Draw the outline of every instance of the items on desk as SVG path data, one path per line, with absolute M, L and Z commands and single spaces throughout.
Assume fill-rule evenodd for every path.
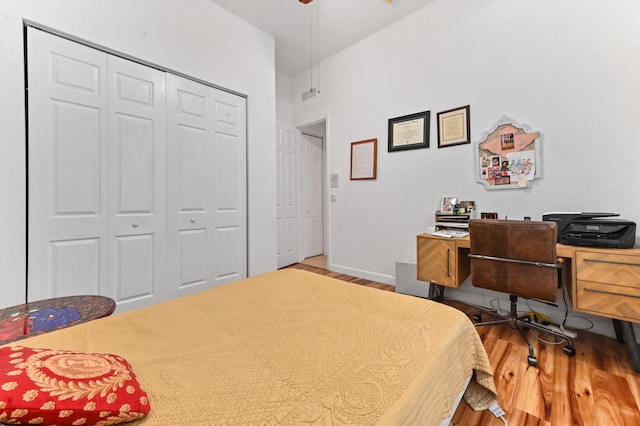
M 469 235 L 469 231 L 450 229 L 445 229 L 436 231 L 430 232 L 428 232 L 429 234 L 446 238 L 463 238 Z
M 498 219 L 498 213 L 496 212 L 482 212 L 481 215 L 481 219 Z
M 464 214 L 469 214 L 475 211 L 475 201 L 458 201 L 458 197 L 443 197 L 441 201 L 441 205 L 438 213 L 443 214 L 453 215 Z
M 459 201 L 459 202 L 456 206 L 456 207 L 458 214 L 471 214 L 476 211 L 475 205 L 475 201 Z
M 454 214 L 458 212 L 455 210 L 455 206 L 458 202 L 458 201 L 457 197 L 449 196 L 445 197 L 443 197 L 441 201 L 440 212 L 444 214 Z
M 435 212 L 435 231 L 451 230 L 468 231 L 468 224 L 471 213 L 457 214 L 451 214 L 440 211 Z
M 557 212 L 543 214 L 543 221 L 551 221 L 556 222 L 558 229 L 558 242 L 563 244 L 581 246 L 587 246 L 609 248 L 631 248 L 635 245 L 636 233 L 636 224 L 632 221 L 621 219 L 610 219 L 610 217 L 617 217 L 620 213 L 590 212 Z
M 435 227 L 433 232 L 427 232 L 433 235 L 450 238 L 462 238 L 468 236 L 468 227 L 469 219 L 477 217 L 475 201 L 456 201 L 457 204 L 453 205 L 450 211 L 446 211 L 440 210 L 435 213 Z

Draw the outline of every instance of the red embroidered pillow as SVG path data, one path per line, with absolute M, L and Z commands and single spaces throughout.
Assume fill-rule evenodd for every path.
M 138 383 L 129 363 L 120 356 L 107 354 L 84 353 L 59 350 L 35 349 L 19 346 L 10 347 L 0 348 L 0 421 L 9 424 L 34 424 L 64 426 L 68 425 L 79 426 L 99 425 L 104 426 L 132 421 L 143 417 L 151 410 L 147 395 Z

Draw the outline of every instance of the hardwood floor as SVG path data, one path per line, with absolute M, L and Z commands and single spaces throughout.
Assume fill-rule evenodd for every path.
M 327 266 L 327 256 L 325 255 L 317 255 L 319 256 L 315 256 L 304 259 L 301 263 L 305 265 L 312 266 L 323 269 L 328 269 Z
M 477 327 L 493 367 L 499 396 L 499 404 L 506 413 L 505 418 L 510 426 L 536 425 L 543 426 L 566 426 L 570 425 L 593 426 L 625 426 L 640 425 L 640 374 L 633 370 L 625 346 L 615 339 L 587 332 L 580 332 L 574 342 L 577 354 L 572 358 L 563 353 L 562 345 L 545 344 L 531 338 L 539 364 L 537 368 L 529 366 L 527 362 L 528 347 L 518 332 L 507 326 Z M 459 405 L 451 424 L 458 426 L 500 426 L 504 423 L 487 411 L 475 412 L 464 402 Z M 361 285 L 372 287 L 387 291 L 395 291 L 395 287 L 333 272 L 309 265 L 295 264 L 291 268 L 302 269 Z M 444 302 L 472 316 L 476 309 L 459 302 L 445 300 Z

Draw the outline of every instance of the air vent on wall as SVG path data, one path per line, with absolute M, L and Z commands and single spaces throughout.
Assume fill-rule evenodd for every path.
M 319 92 L 317 88 L 312 88 L 308 90 L 303 92 L 302 95 L 302 99 L 303 101 L 316 96 Z

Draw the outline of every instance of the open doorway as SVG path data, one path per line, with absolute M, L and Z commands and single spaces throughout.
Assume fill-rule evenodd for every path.
M 308 259 L 316 265 L 319 261 L 327 270 L 326 233 L 326 172 L 326 122 L 323 120 L 311 125 L 300 127 L 300 169 L 301 183 L 300 188 L 301 212 L 300 253 L 302 259 Z
M 296 128 L 278 122 L 276 143 L 277 151 L 277 211 L 278 243 L 277 260 L 278 268 L 282 268 L 297 262 L 304 262 L 306 258 L 316 266 L 328 269 L 328 223 L 326 155 L 326 120 L 322 120 Z

